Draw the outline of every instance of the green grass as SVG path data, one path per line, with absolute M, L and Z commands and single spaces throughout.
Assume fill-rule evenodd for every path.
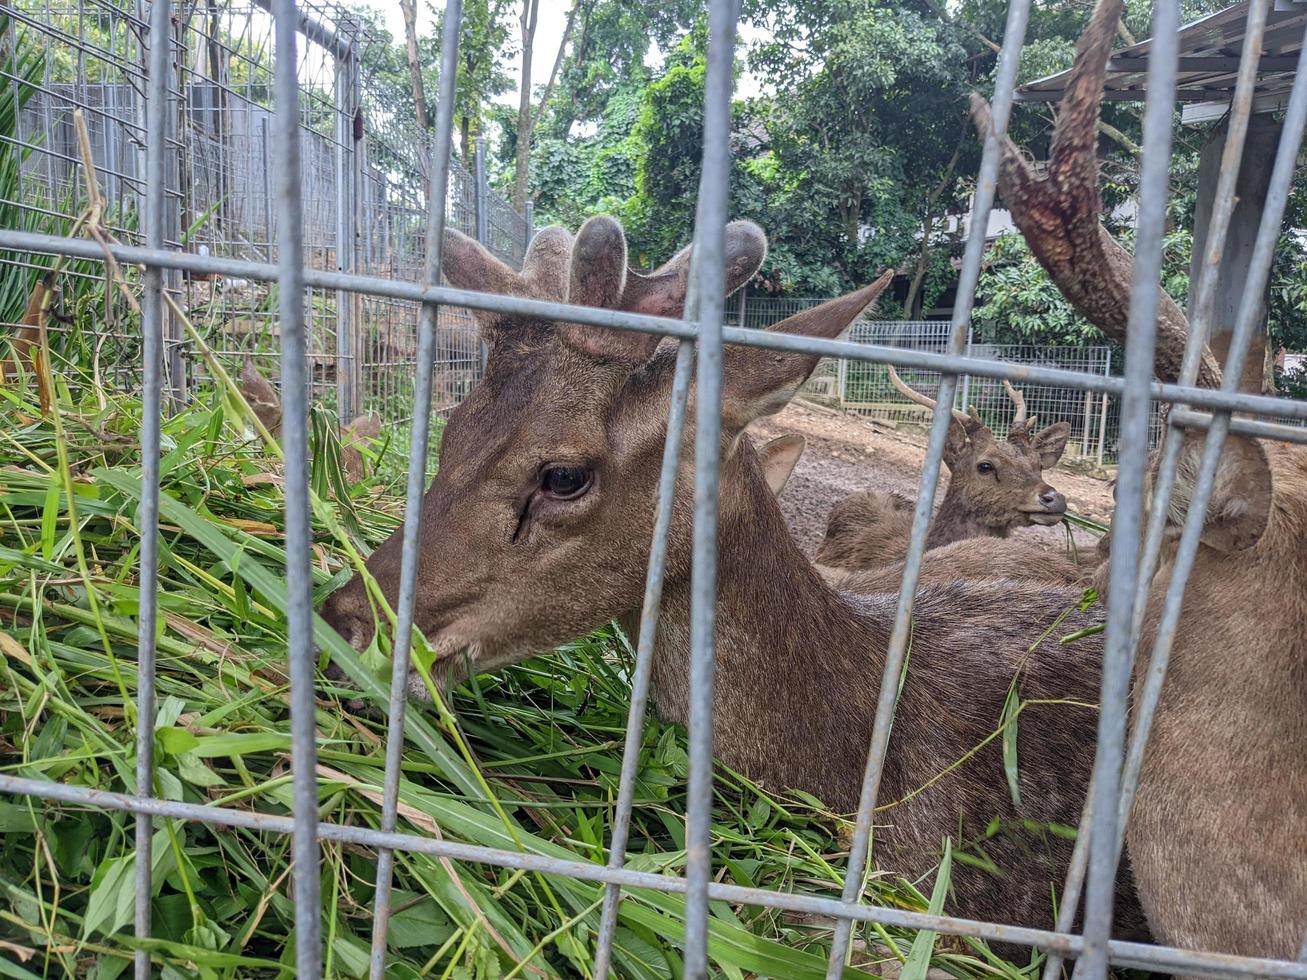
M 138 609 L 139 402 L 111 395 L 101 402 L 69 368 L 57 428 L 18 387 L 0 388 L 0 759 L 4 772 L 117 791 L 134 790 L 135 619 Z M 276 461 L 236 423 L 231 402 L 211 392 L 164 425 L 156 787 L 162 797 L 286 814 L 290 804 L 282 499 Z M 629 700 L 630 646 L 613 626 L 560 650 L 455 690 L 447 715 L 427 706 L 410 709 L 403 768 L 400 831 L 604 863 Z M 132 817 L 27 799 L 0 800 L 0 976 L 123 976 L 132 956 Z M 399 977 L 589 976 L 602 886 L 400 853 L 397 857 L 389 975 Z M 160 820 L 156 826 L 153 958 L 163 977 L 249 977 L 294 975 L 288 839 L 273 834 Z M 847 825 L 811 799 L 768 795 L 733 773 L 718 770 L 713 860 L 727 882 L 828 895 L 839 893 Z M 326 501 L 316 508 L 314 576 L 318 599 L 350 573 L 343 536 L 364 553 L 398 526 L 403 503 L 394 493 L 406 447 L 392 444 L 374 479 L 344 498 L 336 481 L 332 427 L 314 424 L 315 484 Z M 362 827 L 379 825 L 385 727 L 382 713 L 352 714 L 345 704 L 358 694 L 320 678 L 318 714 L 321 818 Z M 829 929 L 760 907 L 713 907 L 711 952 L 716 976 L 822 977 Z M 646 730 L 630 849 L 632 867 L 669 874 L 684 873 L 685 732 L 650 720 Z M 365 976 L 375 864 L 368 849 L 324 843 L 322 901 L 329 975 Z M 615 966 L 621 977 L 678 977 L 684 901 L 674 894 L 632 891 L 623 903 Z M 358 655 L 323 626 L 318 641 L 375 703 L 383 703 L 389 675 L 383 653 Z M 1016 974 L 977 946 L 940 943 L 932 961 L 959 975 Z M 875 881 L 871 886 L 885 902 L 925 909 L 931 887 Z M 927 954 L 909 931 L 872 929 L 866 935 L 920 964 Z

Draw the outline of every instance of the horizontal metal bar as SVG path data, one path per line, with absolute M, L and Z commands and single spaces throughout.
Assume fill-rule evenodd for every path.
M 298 30 L 310 41 L 326 49 L 335 56 L 342 59 L 349 59 L 351 52 L 351 47 L 348 41 L 343 38 L 333 29 L 307 14 L 302 12 L 298 14 Z M 272 0 L 254 0 L 255 5 L 267 12 L 272 11 Z
M 1231 433 L 1257 438 L 1264 438 L 1293 443 L 1307 444 L 1307 427 L 1300 427 L 1240 418 L 1232 418 L 1228 427 Z M 1177 408 L 1170 413 L 1169 422 L 1178 427 L 1205 430 L 1210 429 L 1214 416 L 1209 413 L 1194 412 L 1186 409 Z
M 949 354 L 807 337 L 736 327 L 723 327 L 724 343 L 877 363 L 1055 387 L 1063 387 L 1119 396 L 1125 387 L 1121 378 Z M 304 281 L 308 287 L 347 291 L 419 303 L 424 302 L 575 322 L 615 329 L 655 333 L 687 340 L 698 337 L 695 325 L 681 320 L 441 287 L 424 288 L 417 284 L 368 276 L 305 269 Z M 1149 397 L 1162 402 L 1181 402 L 1201 408 L 1307 420 L 1307 401 L 1152 382 Z M 277 268 L 269 263 L 113 244 L 108 249 L 119 262 L 275 282 Z M 0 250 L 29 251 L 102 260 L 104 251 L 95 241 L 0 229 Z
M 708 887 L 711 899 L 742 905 L 751 905 L 914 929 L 929 929 L 937 932 L 1055 950 L 1072 957 L 1081 950 L 1081 936 L 931 914 L 714 882 Z M 382 847 L 463 861 L 672 893 L 685 892 L 685 878 L 560 858 L 400 833 L 384 833 L 370 828 L 318 823 L 318 838 L 378 849 Z M 0 793 L 94 807 L 290 835 L 295 821 L 288 816 L 151 798 L 0 774 Z M 1183 971 L 1215 976 L 1238 977 L 1252 976 L 1307 980 L 1307 963 L 1199 952 L 1113 940 L 1108 948 L 1113 963 L 1136 968 Z

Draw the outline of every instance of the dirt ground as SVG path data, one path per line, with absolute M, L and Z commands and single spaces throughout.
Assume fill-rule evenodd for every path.
M 903 428 L 887 429 L 862 418 L 797 399 L 778 414 L 755 422 L 748 430 L 756 445 L 786 433 L 804 436 L 805 450 L 779 500 L 793 534 L 806 554 L 813 556 L 823 537 L 829 511 L 843 497 L 866 488 L 895 491 L 916 498 L 926 442 L 924 431 Z M 1044 474 L 1046 481 L 1067 497 L 1069 511 L 1106 523 L 1111 514 L 1112 498 L 1108 480 L 1060 465 Z M 1016 533 L 1033 536 L 1052 547 L 1063 547 L 1066 533 L 1061 525 L 1053 527 L 1030 527 Z M 1074 533 L 1079 548 L 1092 548 L 1097 538 L 1079 529 Z M 947 472 L 945 468 L 936 497 L 937 506 L 947 488 Z

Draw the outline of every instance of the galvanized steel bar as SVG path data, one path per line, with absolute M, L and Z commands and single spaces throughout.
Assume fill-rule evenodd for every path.
M 163 362 L 163 271 L 156 266 L 145 270 L 141 303 L 143 373 L 141 451 L 141 500 L 138 516 L 140 550 L 136 724 L 136 794 L 145 798 L 153 794 L 155 717 L 156 713 L 156 634 L 158 599 L 159 504 Z M 147 248 L 163 249 L 166 191 L 163 174 L 167 132 L 167 76 L 171 47 L 169 0 L 152 0 L 150 9 L 149 68 L 145 113 L 147 120 L 145 234 Z M 136 825 L 134 933 L 139 941 L 149 939 L 151 931 L 153 824 L 150 814 L 137 813 Z M 139 946 L 133 955 L 136 980 L 148 980 L 150 973 L 150 950 Z
M 393 644 L 381 829 L 390 833 L 396 826 L 404 733 L 404 726 L 422 525 L 422 498 L 426 483 L 438 311 L 436 303 L 424 303 L 420 313 L 413 413 L 407 481 L 396 633 Z M 440 282 L 453 123 L 456 71 L 442 69 L 456 64 L 463 0 L 447 0 L 442 35 L 441 70 L 436 117 L 436 130 L 429 163 L 428 213 L 424 286 L 436 285 Z M 370 978 L 380 980 L 385 976 L 385 956 L 392 895 L 393 851 L 384 848 L 378 852 L 370 958 Z
M 335 258 L 338 271 L 349 274 L 354 271 L 354 176 L 356 151 L 352 141 L 354 111 L 359 93 L 355 90 L 357 48 L 349 42 L 346 56 L 336 56 L 334 78 L 335 116 L 334 145 L 336 228 Z M 356 413 L 353 379 L 353 295 L 346 290 L 336 290 L 336 364 L 337 414 L 341 423 L 345 423 Z
M 1122 378 L 953 354 L 784 334 L 727 326 L 721 330 L 724 344 L 803 353 L 862 362 L 889 363 L 902 367 L 1007 380 L 1016 383 L 1087 390 L 1119 397 L 1126 387 Z M 661 317 L 443 287 L 425 288 L 418 284 L 375 277 L 305 269 L 305 286 L 331 290 L 342 288 L 367 295 L 595 325 L 618 330 L 655 333 L 693 341 L 697 336 L 696 322 Z M 1182 402 L 1191 407 L 1264 415 L 1307 421 L 1307 401 L 1150 382 L 1150 398 L 1165 402 Z M 260 281 L 277 281 L 276 266 L 264 263 L 112 244 L 108 249 L 120 263 L 234 276 Z M 106 250 L 93 241 L 0 229 L 0 249 L 57 254 L 102 261 Z
M 1257 79 L 1257 63 L 1271 0 L 1252 0 L 1246 28 L 1239 71 L 1207 239 L 1207 249 L 1195 288 L 1195 301 L 1179 379 L 1183 385 L 1194 385 L 1210 325 L 1223 251 L 1235 202 L 1235 191 Z M 1130 637 L 1130 663 L 1133 668 L 1151 581 L 1156 571 L 1183 432 L 1179 427 L 1168 426 L 1157 472 L 1145 538 L 1139 560 Z M 1080 903 L 1090 839 L 1088 828 L 1092 818 L 1092 805 L 1087 798 L 1085 814 L 1069 866 L 1056 928 L 1070 930 Z M 1118 810 L 1118 856 L 1133 793 L 1128 762 L 1122 796 Z M 1061 957 L 1050 953 L 1042 974 L 1044 980 L 1054 980 L 1061 973 Z
M 689 673 L 689 764 L 686 837 L 687 868 L 684 973 L 691 980 L 708 976 L 708 890 L 711 879 L 711 818 L 713 795 L 713 711 L 718 503 L 721 441 L 722 338 L 726 274 L 725 235 L 729 203 L 731 105 L 738 0 L 710 0 L 708 60 L 705 86 L 703 160 L 697 207 L 691 272 L 696 286 L 685 311 L 687 320 L 698 321 L 696 395 L 695 472 L 691 598 L 691 647 Z
M 861 895 L 869 854 L 873 818 L 911 627 L 911 612 L 949 425 L 958 375 L 945 372 L 938 389 L 894 621 L 882 675 L 876 711 L 841 900 L 852 903 Z M 971 228 L 985 229 L 996 194 L 1001 140 L 1006 133 L 1031 0 L 1013 0 L 1009 7 L 996 78 L 992 112 L 993 130 L 985 145 L 972 208 Z M 960 356 L 969 334 L 971 312 L 985 246 L 984 234 L 970 235 L 964 254 L 950 332 L 950 353 L 970 370 L 970 359 Z M 837 980 L 842 976 L 852 930 L 851 920 L 840 918 L 835 923 L 827 971 L 828 980 Z
M 275 187 L 278 204 L 278 249 L 281 361 L 282 432 L 285 462 L 286 568 L 288 605 L 294 832 L 293 837 L 296 971 L 299 980 L 317 980 L 321 971 L 321 941 L 317 825 L 316 731 L 314 685 L 316 666 L 313 626 L 309 494 L 306 342 L 303 269 L 304 265 L 298 69 L 298 12 L 294 0 L 272 0 L 275 40 L 273 133 L 276 141 Z
M 1143 136 L 1139 214 L 1126 345 L 1125 384 L 1122 405 L 1122 466 L 1118 477 L 1096 753 L 1092 778 L 1095 805 L 1091 808 L 1084 927 L 1084 948 L 1075 973 L 1084 978 L 1105 977 L 1112 920 L 1116 865 L 1117 816 L 1132 645 L 1131 634 L 1143 508 L 1144 470 L 1148 452 L 1149 384 L 1152 379 L 1169 172 L 1171 121 L 1177 68 L 1179 13 L 1177 0 L 1162 0 L 1155 8 Z
M 709 885 L 709 898 L 738 905 L 753 905 L 826 917 L 844 917 L 896 927 L 918 929 L 1050 949 L 1074 956 L 1081 949 L 1082 937 L 907 910 L 843 902 L 833 899 L 714 882 Z M 598 864 L 400 833 L 386 833 L 366 827 L 319 823 L 316 828 L 319 839 L 372 848 L 386 848 L 499 867 L 566 876 L 579 880 L 619 883 L 625 887 L 677 894 L 686 892 L 685 878 L 608 867 Z M 294 834 L 294 818 L 255 811 L 149 798 L 36 779 L 0 774 L 0 793 L 34 797 L 116 811 L 138 813 L 272 833 Z M 1307 980 L 1307 964 L 1193 951 L 1113 940 L 1108 947 L 1113 963 L 1134 968 L 1235 977 L 1275 977 L 1290 980 Z
M 641 615 L 622 763 L 610 845 L 608 867 L 623 868 L 639 765 L 654 646 L 664 579 L 666 550 L 680 457 L 691 372 L 694 361 L 692 344 L 682 341 L 678 346 L 670 403 L 646 583 Z M 620 886 L 611 882 L 606 886 L 596 949 L 594 975 L 600 979 L 608 977 L 620 898 Z

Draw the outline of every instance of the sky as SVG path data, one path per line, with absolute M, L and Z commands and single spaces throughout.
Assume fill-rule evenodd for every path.
M 565 27 L 572 0 L 540 0 L 533 59 L 533 86 L 543 85 L 552 67 Z M 387 28 L 396 40 L 402 42 L 404 35 L 404 21 L 398 4 L 392 0 L 360 0 L 361 5 L 370 7 L 381 15 Z M 512 89 L 497 97 L 496 101 L 515 106 L 519 101 L 520 55 L 509 59 L 504 67 L 513 82 Z M 758 94 L 762 88 L 761 81 L 747 74 L 736 79 L 736 97 L 748 97 Z M 417 6 L 417 28 L 419 36 L 428 35 L 433 27 L 433 16 L 427 4 L 419 2 Z M 745 25 L 740 30 L 741 38 L 746 42 L 757 37 L 757 30 Z M 515 42 L 519 35 L 518 15 L 514 13 L 511 28 Z M 661 54 L 655 54 L 654 59 L 661 60 Z

